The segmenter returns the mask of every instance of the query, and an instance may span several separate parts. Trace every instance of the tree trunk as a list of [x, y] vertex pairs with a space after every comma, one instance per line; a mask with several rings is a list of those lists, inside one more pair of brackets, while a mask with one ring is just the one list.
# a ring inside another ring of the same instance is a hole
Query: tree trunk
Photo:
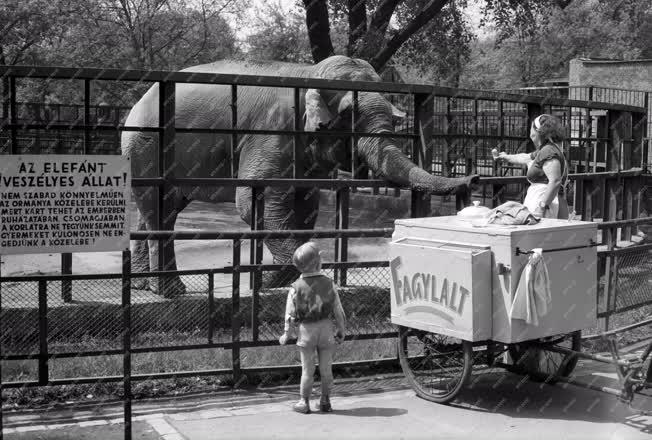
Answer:
[[306, 11], [306, 21], [313, 60], [316, 64], [334, 54], [334, 50], [331, 42], [329, 22], [328, 9], [326, 0], [302, 0]]
[[443, 7], [447, 4], [449, 0], [430, 0], [416, 15], [413, 20], [396, 34], [385, 44], [381, 50], [377, 52], [369, 62], [376, 71], [380, 71], [396, 52], [410, 37], [418, 32], [435, 17], [439, 14]]
[[385, 35], [391, 18], [400, 0], [383, 0], [378, 6], [372, 17], [366, 34], [364, 35], [363, 44], [358, 46], [358, 51], [355, 53], [356, 57], [368, 60], [372, 59], [374, 55], [378, 52], [378, 48], [382, 48], [386, 44]]
[[362, 39], [367, 31], [366, 0], [347, 0], [349, 29], [349, 36], [347, 48], [347, 55], [351, 57], [355, 56], [359, 49]]

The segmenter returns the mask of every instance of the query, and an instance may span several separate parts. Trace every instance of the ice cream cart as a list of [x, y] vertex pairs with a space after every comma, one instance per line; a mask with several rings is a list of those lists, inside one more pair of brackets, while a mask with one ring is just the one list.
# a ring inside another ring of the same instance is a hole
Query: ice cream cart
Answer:
[[[391, 297], [391, 322], [399, 326], [399, 358], [406, 378], [419, 396], [438, 403], [447, 403], [454, 399], [465, 385], [475, 364], [496, 365], [549, 382], [568, 379], [580, 356], [594, 359], [593, 355], [580, 353], [581, 329], [595, 326], [597, 271], [596, 224], [591, 222], [544, 219], [533, 225], [497, 225], [467, 221], [458, 215], [397, 220], [390, 247]], [[524, 291], [528, 301], [541, 301], [536, 296], [546, 287], [551, 294], [533, 320], [515, 318], [514, 303]], [[642, 359], [636, 374], [639, 385], [648, 386], [650, 380], [649, 359]], [[532, 264], [534, 253], [545, 265], [547, 286], [533, 273], [524, 274], [525, 270], [536, 270]], [[650, 358], [649, 348], [644, 357]]]

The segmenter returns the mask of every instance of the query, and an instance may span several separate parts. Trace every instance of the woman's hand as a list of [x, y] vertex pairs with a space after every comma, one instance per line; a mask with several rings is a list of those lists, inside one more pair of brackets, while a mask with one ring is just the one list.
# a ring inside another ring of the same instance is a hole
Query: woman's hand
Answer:
[[283, 333], [279, 339], [280, 346], [281, 345], [286, 345], [288, 338], [289, 340], [289, 335], [287, 331]]

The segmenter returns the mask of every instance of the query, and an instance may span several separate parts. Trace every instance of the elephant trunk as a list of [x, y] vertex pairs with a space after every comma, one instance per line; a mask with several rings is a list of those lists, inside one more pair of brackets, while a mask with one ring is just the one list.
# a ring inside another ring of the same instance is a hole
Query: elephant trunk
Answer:
[[[460, 193], [466, 191], [473, 182], [477, 180], [477, 176], [470, 176], [458, 178], [450, 178], [432, 175], [412, 162], [391, 140], [367, 139], [361, 142], [360, 150], [374, 171], [393, 183], [403, 186], [408, 186], [412, 189], [423, 191], [438, 195], [444, 195], [454, 193]], [[370, 145], [362, 145], [366, 142]], [[375, 149], [372, 143], [376, 143]], [[376, 152], [378, 157], [374, 157]]]

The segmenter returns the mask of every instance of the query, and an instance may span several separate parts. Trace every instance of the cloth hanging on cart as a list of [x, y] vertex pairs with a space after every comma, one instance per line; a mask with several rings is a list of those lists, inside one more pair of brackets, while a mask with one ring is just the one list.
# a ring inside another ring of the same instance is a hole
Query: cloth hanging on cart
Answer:
[[510, 318], [524, 320], [527, 324], [534, 325], [539, 325], [539, 319], [547, 314], [550, 309], [551, 300], [550, 281], [548, 271], [543, 257], [541, 248], [537, 248], [532, 250], [527, 263], [521, 274], [510, 311]]

